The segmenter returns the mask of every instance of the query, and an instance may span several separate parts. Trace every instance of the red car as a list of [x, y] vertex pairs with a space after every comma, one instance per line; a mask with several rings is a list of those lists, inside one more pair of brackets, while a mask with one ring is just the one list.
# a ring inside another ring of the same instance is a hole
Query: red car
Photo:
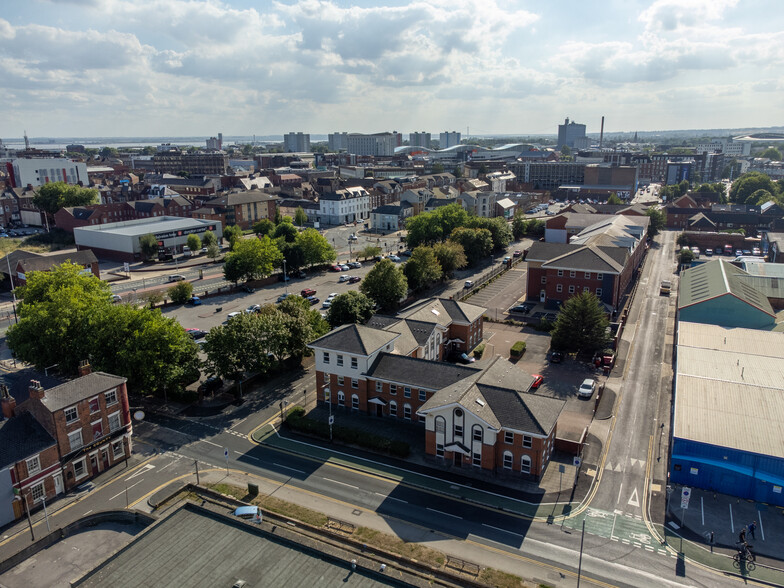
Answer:
[[301, 295], [303, 298], [307, 298], [316, 294], [316, 290], [310, 288], [306, 288], [301, 291]]
[[334, 265], [329, 269], [334, 272], [341, 272], [342, 270], [342, 268], [338, 265]]
[[349, 284], [350, 283], [356, 283], [360, 281], [361, 281], [361, 277], [357, 276], [353, 276], [348, 279]]
[[532, 389], [537, 389], [543, 382], [543, 376], [538, 374], [534, 374], [531, 376], [535, 379], [534, 380], [531, 386]]

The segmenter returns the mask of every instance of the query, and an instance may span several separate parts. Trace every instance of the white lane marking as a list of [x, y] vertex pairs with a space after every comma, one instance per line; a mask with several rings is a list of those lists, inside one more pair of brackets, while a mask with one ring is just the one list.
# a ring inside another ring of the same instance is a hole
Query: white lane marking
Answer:
[[635, 507], [639, 507], [639, 500], [636, 487], [634, 489], [627, 503], [627, 505], [631, 505]]
[[141, 468], [125, 479], [125, 481], [127, 481], [133, 478], [143, 474], [157, 466], [151, 464], [147, 464]]
[[507, 530], [483, 523], [482, 525], [489, 528], [509, 534], [516, 535], [514, 536], [524, 537], [524, 535]]
[[253, 460], [260, 461], [260, 458], [254, 457], [255, 456], [245, 455], [245, 457]]
[[440, 514], [446, 516], [462, 520], [462, 517], [434, 509], [430, 508], [431, 507], [426, 507], [426, 509], [432, 512]]
[[178, 458], [171, 461], [164, 466], [159, 469], [159, 471], [163, 471], [164, 470], [175, 463], [179, 461], [179, 456]]
[[701, 510], [701, 519], [703, 527], [705, 525], [704, 520], [704, 507], [703, 498], [704, 497], [700, 496]]
[[382, 497], [386, 499], [397, 501], [403, 503], [408, 504], [408, 502], [404, 500], [383, 494], [383, 493], [376, 492], [373, 494], [375, 494]]
[[[286, 469], [300, 473], [305, 473], [304, 471], [286, 466], [273, 462], [273, 465], [277, 466], [281, 468]], [[258, 458], [253, 458], [256, 459]]]
[[731, 531], [734, 535], [734, 521], [733, 517], [732, 508], [731, 504], [729, 504], [730, 519], [731, 525]]
[[212, 442], [208, 440], [204, 439], [200, 440], [205, 443], [209, 444], [213, 446], [222, 448], [223, 446]]
[[761, 534], [761, 537], [764, 542], [765, 539], [764, 530], [762, 522], [762, 516], [761, 511], [758, 511], [759, 526]]
[[617, 505], [620, 501], [622, 493], [623, 485], [623, 483], [621, 483], [619, 490], [617, 501]]
[[131, 489], [137, 485], [141, 483], [142, 483], [143, 479], [130, 486], [129, 486], [122, 491], [115, 495], [108, 500], [112, 500], [126, 493], [126, 491]]
[[335, 480], [328, 478], [325, 477], [324, 480], [328, 481], [345, 486], [359, 490], [359, 487], [354, 485], [349, 484]]

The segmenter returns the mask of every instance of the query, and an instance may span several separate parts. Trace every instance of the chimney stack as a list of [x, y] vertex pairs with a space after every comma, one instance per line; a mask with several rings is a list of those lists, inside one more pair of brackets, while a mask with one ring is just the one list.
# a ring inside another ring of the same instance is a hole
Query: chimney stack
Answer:
[[88, 375], [91, 373], [91, 366], [88, 360], [81, 360], [78, 367], [78, 373], [80, 377]]
[[603, 143], [603, 135], [605, 118], [606, 117], [602, 116], [601, 121], [601, 126], [599, 143], [599, 147], [601, 150]]
[[44, 389], [39, 381], [35, 380], [31, 380], [29, 387], [29, 394], [30, 398], [34, 399], [41, 400], [45, 398], [45, 394]]
[[0, 403], [2, 406], [2, 413], [4, 418], [9, 419], [13, 417], [16, 404], [15, 397], [11, 396], [6, 385], [4, 384], [0, 384]]

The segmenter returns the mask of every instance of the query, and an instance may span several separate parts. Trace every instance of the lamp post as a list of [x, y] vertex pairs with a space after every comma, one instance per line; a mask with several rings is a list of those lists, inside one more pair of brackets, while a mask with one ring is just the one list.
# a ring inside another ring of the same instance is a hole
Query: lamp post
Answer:
[[12, 301], [15, 321], [18, 325], [18, 319], [16, 311], [16, 303], [15, 290], [13, 282], [13, 277], [11, 272], [9, 256], [10, 256], [10, 252], [6, 257], [8, 268], [9, 277], [11, 289], [12, 296], [13, 300]]
[[283, 266], [284, 270], [283, 273], [284, 285], [285, 293], [288, 294], [287, 287], [288, 283], [287, 268], [287, 263], [285, 257], [283, 260]]

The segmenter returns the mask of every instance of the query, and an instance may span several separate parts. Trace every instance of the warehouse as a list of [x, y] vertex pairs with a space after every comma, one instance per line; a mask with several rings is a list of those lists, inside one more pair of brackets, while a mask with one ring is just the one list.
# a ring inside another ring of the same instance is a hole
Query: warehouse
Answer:
[[220, 243], [222, 236], [222, 227], [218, 221], [168, 216], [161, 216], [107, 224], [74, 228], [74, 238], [78, 249], [91, 249], [99, 259], [106, 259], [131, 262], [142, 260], [140, 240], [144, 235], [151, 234], [158, 240], [159, 256], [181, 253], [189, 235], [194, 233], [201, 238], [207, 230], [212, 231]]

